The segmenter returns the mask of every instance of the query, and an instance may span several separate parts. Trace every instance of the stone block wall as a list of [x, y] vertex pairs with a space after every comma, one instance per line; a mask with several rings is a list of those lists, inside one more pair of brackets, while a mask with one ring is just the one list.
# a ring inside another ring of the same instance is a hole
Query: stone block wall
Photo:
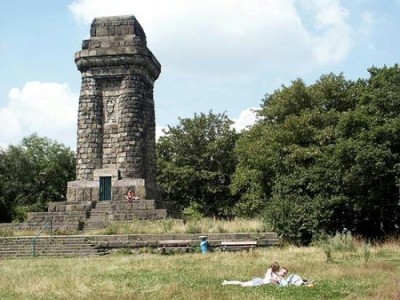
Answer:
[[96, 18], [91, 25], [91, 38], [82, 42], [82, 50], [75, 54], [75, 61], [82, 76], [82, 84], [79, 102], [78, 123], [77, 172], [77, 180], [94, 180], [93, 172], [97, 169], [110, 168], [119, 170], [121, 178], [137, 178], [144, 179], [151, 187], [155, 186], [156, 169], [155, 146], [155, 119], [153, 93], [153, 86], [161, 71], [161, 66], [146, 45], [146, 36], [141, 26], [134, 16]]
[[81, 180], [93, 180], [93, 171], [102, 166], [102, 151], [103, 111], [102, 93], [94, 78], [86, 78], [82, 78], [81, 93], [79, 101], [78, 122], [77, 143], [78, 145], [76, 158], [77, 164], [76, 166], [77, 178]]
[[[108, 48], [114, 48], [122, 46], [137, 46], [146, 47], [146, 38], [145, 33], [140, 25], [134, 16], [126, 16], [124, 17], [109, 17], [97, 18], [92, 22], [90, 32], [92, 39], [84, 41], [82, 48], [85, 49]], [[110, 36], [116, 37], [110, 41]]]
[[72, 182], [68, 182], [67, 189], [67, 200], [68, 202], [75, 201], [98, 201], [99, 197], [99, 183], [95, 181], [70, 181]]
[[[125, 178], [119, 179], [113, 176], [112, 183], [112, 201], [124, 201], [129, 189], [133, 189], [134, 193], [142, 199], [151, 199], [160, 200], [156, 190], [146, 183], [147, 182], [143, 179]], [[95, 180], [89, 181], [85, 181], [81, 180], [68, 182], [67, 191], [67, 202], [71, 204], [75, 202], [88, 202], [92, 201], [95, 202], [99, 201], [99, 188], [98, 173], [95, 172]], [[62, 208], [57, 207], [56, 210], [51, 209], [50, 211], [58, 211]], [[100, 174], [105, 175], [104, 171]], [[63, 201], [58, 203], [64, 203]], [[53, 207], [51, 204], [49, 207]]]

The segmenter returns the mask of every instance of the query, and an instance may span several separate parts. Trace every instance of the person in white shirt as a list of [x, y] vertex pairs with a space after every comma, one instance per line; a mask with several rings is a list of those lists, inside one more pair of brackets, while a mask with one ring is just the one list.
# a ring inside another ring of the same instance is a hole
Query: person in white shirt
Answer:
[[226, 280], [223, 281], [222, 285], [239, 285], [244, 287], [261, 286], [259, 285], [270, 284], [279, 284], [282, 278], [277, 272], [279, 271], [280, 267], [280, 266], [278, 262], [274, 262], [266, 272], [264, 278], [260, 278], [258, 277], [248, 281]]
[[313, 282], [303, 278], [296, 274], [290, 274], [286, 279], [284, 278], [288, 273], [288, 269], [284, 267], [282, 267], [277, 273], [277, 274], [280, 278], [277, 283], [281, 286], [295, 285], [296, 286], [306, 285], [309, 287], [314, 287]]

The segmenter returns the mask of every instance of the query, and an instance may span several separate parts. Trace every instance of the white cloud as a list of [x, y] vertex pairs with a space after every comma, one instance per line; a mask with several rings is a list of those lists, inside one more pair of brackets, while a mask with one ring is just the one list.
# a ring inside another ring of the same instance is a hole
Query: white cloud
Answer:
[[[347, 21], [349, 14], [342, 6], [339, 0], [317, 0], [309, 1], [279, 0], [254, 0], [250, 1], [236, 0], [204, 0], [200, 1], [190, 0], [172, 0], [168, 1], [158, 0], [75, 0], [70, 6], [70, 10], [79, 21], [89, 24], [94, 17], [133, 14], [137, 17], [148, 37], [149, 47], [162, 62], [167, 72], [172, 71], [183, 74], [205, 74], [225, 79], [237, 78], [241, 80], [247, 76], [256, 76], [272, 68], [278, 69], [287, 66], [335, 64], [345, 59], [352, 46], [351, 29]], [[312, 27], [307, 29], [295, 4], [310, 10], [313, 17]]]
[[340, 0], [305, 0], [300, 1], [313, 13], [315, 21], [314, 26], [314, 33], [310, 37], [312, 41], [312, 50], [314, 58], [318, 64], [323, 65], [335, 64], [341, 62], [346, 58], [352, 47], [353, 42], [352, 29], [348, 21], [350, 16], [350, 12], [342, 6]]
[[376, 22], [376, 18], [375, 14], [371, 11], [364, 10], [362, 13], [362, 19], [364, 24], [370, 26], [374, 25]]
[[163, 130], [168, 128], [169, 127], [165, 126], [156, 125], [156, 141], [158, 141], [160, 137], [165, 135], [163, 131]]
[[0, 147], [1, 147], [5, 148], [10, 142], [11, 141], [15, 141], [15, 137], [20, 137], [22, 133], [22, 129], [20, 124], [13, 110], [12, 110], [8, 108], [0, 108], [0, 119], [2, 124], [0, 127]]
[[0, 117], [2, 121], [2, 125], [0, 128], [0, 145], [4, 147], [10, 144], [18, 144], [22, 138], [35, 132], [41, 136], [45, 136], [63, 143], [67, 146], [71, 146], [74, 150], [76, 142], [76, 131], [78, 96], [72, 92], [67, 84], [51, 83], [32, 81], [27, 83], [21, 88], [14, 88], [9, 91], [9, 101], [6, 107], [0, 107]]
[[259, 109], [255, 107], [251, 107], [241, 111], [238, 117], [239, 118], [234, 118], [232, 119], [234, 123], [232, 126], [238, 132], [242, 131], [242, 130], [252, 126], [257, 120], [256, 110]]

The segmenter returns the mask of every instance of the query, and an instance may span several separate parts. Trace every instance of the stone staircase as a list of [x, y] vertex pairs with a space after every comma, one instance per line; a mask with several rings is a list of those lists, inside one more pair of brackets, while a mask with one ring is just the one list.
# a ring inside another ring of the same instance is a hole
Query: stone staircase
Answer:
[[82, 230], [85, 231], [102, 229], [106, 227], [108, 221], [151, 220], [157, 220], [167, 218], [167, 210], [158, 208], [159, 204], [154, 200], [142, 199], [129, 204], [127, 201], [103, 201], [97, 202], [88, 214], [88, 218], [85, 221]]
[[48, 205], [48, 212], [29, 212], [25, 223], [20, 223], [13, 226], [13, 230], [23, 229], [38, 230], [51, 220], [53, 227], [53, 229], [59, 232], [63, 231], [66, 232], [76, 232], [82, 229], [83, 225], [88, 217], [93, 206], [92, 202], [84, 201], [65, 201], [61, 202], [50, 202]]
[[0, 224], [0, 229], [15, 230], [27, 230], [38, 231], [47, 223], [51, 221], [54, 230], [62, 234], [67, 234], [100, 229], [105, 228], [108, 222], [113, 220], [118, 221], [141, 220], [156, 220], [163, 219], [167, 217], [180, 217], [173, 210], [165, 208], [160, 208], [164, 205], [154, 200], [146, 199], [142, 199], [131, 203], [124, 201], [76, 201], [50, 202], [49, 207], [47, 212], [29, 212], [26, 223], [8, 223]]
[[[160, 250], [180, 248], [183, 243], [188, 250], [194, 251], [199, 248], [199, 237], [204, 234], [127, 234], [123, 235], [73, 235], [53, 236], [52, 238], [48, 236], [41, 236], [36, 239], [35, 256], [73, 256], [104, 255], [119, 249], [134, 251], [141, 248], [151, 248], [155, 251]], [[267, 247], [279, 245], [279, 240], [277, 234], [273, 232], [265, 232], [263, 233], [211, 233], [205, 234], [208, 237], [209, 244], [215, 249], [224, 250], [224, 246], [228, 243], [238, 245], [247, 245], [250, 243], [256, 247]], [[0, 258], [28, 256], [32, 256], [32, 236], [28, 237], [0, 237]]]
[[91, 230], [95, 230], [103, 228], [105, 228], [108, 221], [112, 219], [112, 216], [111, 201], [102, 201], [96, 203], [89, 213], [88, 217], [85, 221], [83, 227], [83, 231]]
[[145, 200], [140, 200], [132, 202], [134, 203], [129, 203], [125, 201], [112, 201], [112, 219], [116, 221], [127, 221], [136, 219], [141, 220], [156, 220], [163, 219], [167, 217], [167, 210], [163, 208], [158, 208], [160, 205], [154, 200]]
[[[96, 243], [84, 236], [53, 236], [53, 238], [49, 237], [38, 237], [35, 242], [35, 256], [75, 256], [96, 255], [105, 254], [108, 252], [102, 248], [97, 247]], [[0, 237], [0, 257], [8, 257], [31, 256], [33, 255], [33, 250], [32, 243], [33, 237]]]

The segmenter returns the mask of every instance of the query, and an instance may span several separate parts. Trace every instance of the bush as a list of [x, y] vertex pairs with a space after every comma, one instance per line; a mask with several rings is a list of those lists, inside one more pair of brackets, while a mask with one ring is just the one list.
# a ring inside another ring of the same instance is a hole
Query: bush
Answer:
[[343, 233], [337, 233], [333, 236], [329, 236], [325, 234], [320, 235], [318, 240], [313, 242], [314, 245], [321, 247], [324, 252], [326, 256], [326, 262], [330, 263], [334, 262], [334, 257], [333, 255], [335, 251], [355, 251], [356, 247], [352, 235], [350, 231], [347, 231]]

